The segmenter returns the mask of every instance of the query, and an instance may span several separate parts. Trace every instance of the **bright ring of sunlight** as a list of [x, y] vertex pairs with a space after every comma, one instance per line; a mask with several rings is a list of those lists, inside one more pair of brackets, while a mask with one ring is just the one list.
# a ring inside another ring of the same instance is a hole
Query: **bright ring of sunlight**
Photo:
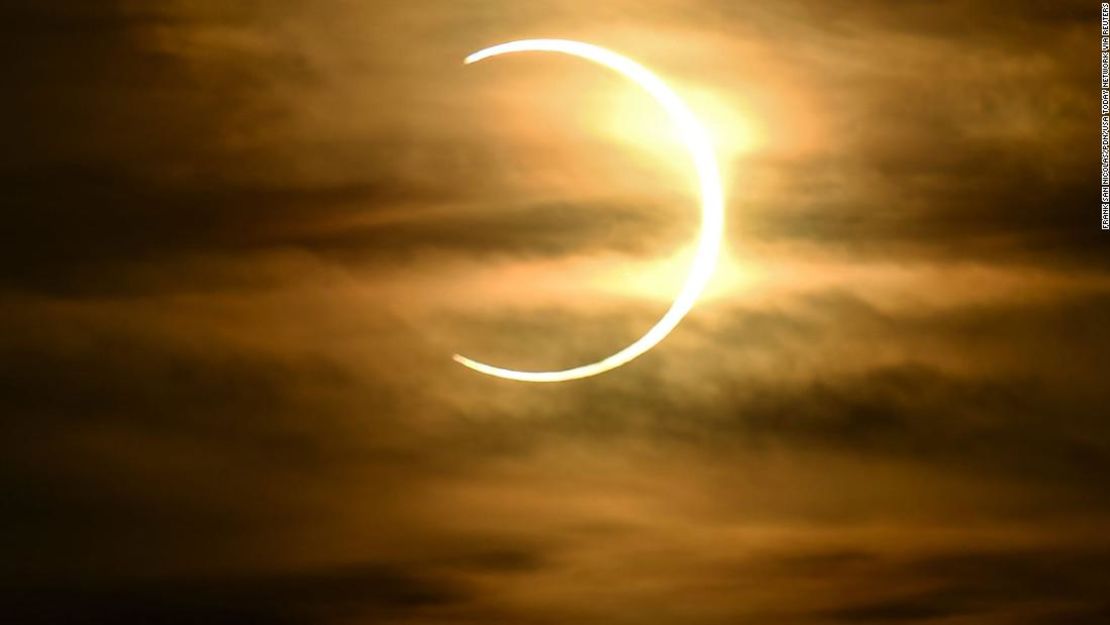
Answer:
[[688, 107], [663, 81], [643, 66], [623, 56], [598, 46], [569, 40], [547, 39], [512, 41], [484, 49], [467, 56], [464, 63], [469, 64], [499, 55], [517, 52], [557, 52], [582, 58], [612, 69], [640, 86], [661, 105], [675, 126], [693, 161], [698, 176], [702, 206], [702, 224], [693, 264], [681, 290], [671, 306], [658, 322], [637, 340], [619, 351], [599, 361], [563, 370], [549, 371], [520, 371], [492, 366], [455, 353], [454, 360], [476, 371], [496, 377], [529, 382], [557, 382], [583, 378], [603, 373], [625, 364], [645, 353], [665, 338], [691, 309], [713, 273], [720, 250], [724, 223], [723, 191], [718, 167], [712, 145], [707, 134]]

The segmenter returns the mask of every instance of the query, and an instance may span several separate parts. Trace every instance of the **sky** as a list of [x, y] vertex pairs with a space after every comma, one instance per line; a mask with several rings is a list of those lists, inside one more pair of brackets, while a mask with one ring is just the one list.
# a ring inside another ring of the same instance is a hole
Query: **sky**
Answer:
[[[1110, 328], [1110, 244], [1099, 227], [1097, 153], [1097, 2], [605, 0], [248, 1], [4, 0], [0, 39], [7, 147], [0, 153], [5, 243], [0, 249], [0, 616], [33, 624], [737, 625], [1094, 625], [1110, 622], [1110, 425], [1106, 398]], [[646, 95], [602, 68], [568, 57], [520, 54], [463, 67], [464, 56], [489, 45], [532, 36], [577, 39], [615, 49], [659, 73], [690, 106], [713, 137], [727, 190], [725, 249], [708, 291], [668, 339], [631, 364], [590, 379], [543, 386], [493, 379], [458, 366], [452, 353], [520, 369], [560, 369], [600, 359], [636, 339], [665, 311], [682, 284], [700, 222], [692, 168], [664, 115]]]

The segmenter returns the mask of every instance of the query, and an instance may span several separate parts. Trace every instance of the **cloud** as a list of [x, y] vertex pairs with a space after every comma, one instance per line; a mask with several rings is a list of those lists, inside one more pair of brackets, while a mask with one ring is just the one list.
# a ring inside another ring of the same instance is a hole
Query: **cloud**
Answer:
[[170, 624], [203, 621], [207, 623], [308, 623], [353, 618], [378, 620], [466, 601], [466, 591], [441, 580], [429, 580], [387, 565], [353, 567], [305, 573], [228, 576], [224, 578], [148, 581], [114, 587], [110, 585], [67, 588], [41, 588], [18, 591], [9, 595], [9, 614], [25, 623], [51, 623], [62, 622], [89, 624], [131, 622]]
[[[0, 258], [0, 413], [5, 414], [0, 483], [10, 505], [0, 522], [6, 602], [22, 622], [488, 622], [579, 623], [864, 622], [1093, 623], [1105, 618], [1107, 424], [1102, 414], [1107, 266], [1095, 222], [1094, 172], [1082, 150], [1095, 101], [1088, 96], [1090, 11], [1060, 4], [903, 3], [539, 2], [236, 4], [195, 0], [167, 3], [15, 3], [1, 30], [13, 130], [0, 166], [9, 236]], [[609, 375], [538, 388], [480, 377], [450, 362], [455, 351], [521, 367], [569, 366], [604, 355], [634, 339], [665, 310], [697, 224], [685, 164], [670, 157], [647, 112], [596, 70], [539, 58], [462, 70], [462, 55], [501, 38], [550, 34], [602, 41], [658, 68], [717, 130], [729, 177], [729, 254], [709, 295], [658, 349]], [[730, 144], [752, 128], [750, 146]]]

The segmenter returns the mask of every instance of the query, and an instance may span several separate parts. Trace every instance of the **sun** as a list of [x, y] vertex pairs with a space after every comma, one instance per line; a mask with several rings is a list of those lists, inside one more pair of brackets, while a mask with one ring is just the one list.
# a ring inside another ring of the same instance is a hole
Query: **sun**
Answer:
[[707, 133], [690, 109], [664, 81], [642, 65], [617, 53], [595, 45], [576, 41], [555, 39], [534, 39], [509, 42], [480, 50], [466, 57], [464, 64], [470, 64], [504, 54], [523, 52], [549, 52], [566, 54], [596, 63], [618, 73], [636, 84], [658, 103], [667, 115], [693, 162], [698, 181], [698, 189], [701, 200], [701, 228], [693, 261], [682, 288], [665, 314], [642, 336], [621, 350], [599, 361], [563, 370], [545, 371], [521, 371], [493, 366], [455, 353], [454, 360], [471, 369], [492, 376], [526, 382], [561, 382], [594, 376], [619, 367], [644, 354], [665, 338], [690, 311], [710, 280], [720, 253], [724, 229], [724, 195], [719, 168], [713, 146]]

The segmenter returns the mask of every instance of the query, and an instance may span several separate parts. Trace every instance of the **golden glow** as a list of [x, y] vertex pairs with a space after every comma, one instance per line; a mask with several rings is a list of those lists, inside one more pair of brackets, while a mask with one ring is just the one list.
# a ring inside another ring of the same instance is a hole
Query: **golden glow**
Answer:
[[454, 360], [476, 371], [493, 376], [526, 382], [557, 382], [583, 378], [599, 374], [623, 365], [645, 353], [665, 338], [691, 309], [708, 282], [715, 268], [722, 241], [724, 221], [723, 189], [713, 147], [704, 129], [686, 105], [661, 79], [639, 64], [614, 52], [591, 44], [559, 39], [536, 39], [510, 42], [483, 49], [466, 57], [464, 63], [469, 64], [503, 54], [518, 52], [556, 52], [578, 57], [597, 63], [617, 72], [642, 88], [660, 104], [676, 128], [693, 161], [697, 173], [702, 203], [702, 223], [694, 261], [680, 292], [662, 318], [641, 337], [623, 349], [599, 361], [564, 370], [550, 371], [520, 371], [492, 366], [455, 353]]

